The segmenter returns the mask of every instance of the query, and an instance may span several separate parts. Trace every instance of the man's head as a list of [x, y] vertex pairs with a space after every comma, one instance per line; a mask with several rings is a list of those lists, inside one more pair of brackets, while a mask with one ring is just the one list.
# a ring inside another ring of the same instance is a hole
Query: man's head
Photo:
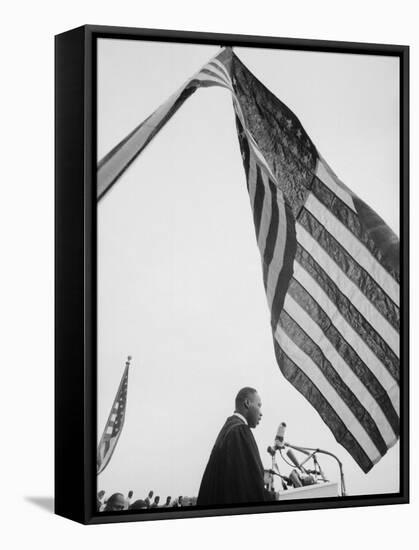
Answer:
[[154, 503], [157, 504], [159, 503], [160, 499], [159, 495], [158, 497], [157, 495], [154, 500]]
[[131, 511], [131, 509], [135, 510], [147, 508], [147, 506], [144, 500], [138, 499], [140, 500], [136, 500], [133, 504], [132, 503], [129, 508]]
[[262, 406], [261, 399], [256, 389], [249, 387], [243, 387], [238, 393], [235, 399], [235, 411], [239, 413], [245, 417], [250, 428], [255, 428], [262, 418], [261, 407]]
[[153, 496], [154, 492], [152, 490], [150, 491], [149, 492], [148, 497], [150, 500]]
[[131, 489], [128, 493], [128, 498], [131, 499], [133, 495], [133, 491]]
[[116, 493], [110, 496], [108, 500], [106, 506], [105, 511], [120, 511], [124, 509], [126, 504], [125, 499], [122, 493]]
[[170, 504], [171, 500], [171, 496], [167, 496], [166, 503], [167, 505]]

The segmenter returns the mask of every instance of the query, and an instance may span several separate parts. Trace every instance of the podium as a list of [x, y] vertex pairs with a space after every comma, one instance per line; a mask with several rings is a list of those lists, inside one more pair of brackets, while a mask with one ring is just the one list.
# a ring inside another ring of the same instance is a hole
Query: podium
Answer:
[[337, 482], [323, 482], [296, 488], [291, 488], [278, 492], [276, 500], [282, 501], [312, 498], [320, 498], [335, 497], [339, 496], [339, 487]]

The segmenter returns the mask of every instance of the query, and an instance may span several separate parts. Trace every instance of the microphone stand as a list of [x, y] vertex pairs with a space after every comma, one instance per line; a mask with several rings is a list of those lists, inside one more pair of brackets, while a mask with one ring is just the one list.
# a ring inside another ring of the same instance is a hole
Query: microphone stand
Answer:
[[[269, 472], [271, 476], [278, 476], [281, 480], [281, 484], [286, 483], [284, 478], [281, 474], [278, 467], [275, 457], [276, 451], [276, 449], [268, 446], [267, 451], [271, 456], [272, 461], [271, 462], [271, 468]], [[273, 477], [270, 478], [268, 490], [271, 491], [275, 488], [274, 487]], [[283, 485], [283, 488], [287, 488], [287, 487]]]
[[338, 464], [340, 472], [341, 496], [346, 496], [345, 482], [342, 463], [337, 456], [330, 452], [317, 448], [318, 449], [312, 448], [299, 447], [288, 443], [284, 443], [284, 446], [293, 449], [309, 456], [299, 465], [301, 466], [305, 463], [312, 457], [314, 462], [319, 468], [320, 474], [322, 475], [323, 479], [325, 479], [324, 475], [321, 469], [319, 462], [317, 461], [316, 454], [324, 454], [330, 456], [336, 460]]

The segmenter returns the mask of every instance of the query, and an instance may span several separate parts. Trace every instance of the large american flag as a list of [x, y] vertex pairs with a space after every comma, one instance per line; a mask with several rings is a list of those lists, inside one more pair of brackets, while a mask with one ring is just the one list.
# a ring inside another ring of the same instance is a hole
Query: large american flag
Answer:
[[200, 87], [219, 86], [226, 88], [231, 94], [255, 228], [257, 244], [261, 254], [263, 279], [271, 317], [271, 326], [276, 360], [284, 376], [311, 403], [339, 442], [357, 462], [364, 472], [368, 472], [399, 438], [399, 240], [378, 215], [340, 181], [319, 153], [296, 116], [248, 70], [230, 48], [225, 48], [110, 152], [98, 165], [97, 193], [100, 200], [124, 171], [190, 95]]
[[100, 474], [107, 466], [112, 456], [121, 433], [124, 423], [127, 399], [128, 375], [131, 357], [128, 357], [118, 390], [115, 397], [106, 425], [102, 436], [98, 446], [97, 455], [97, 474]]

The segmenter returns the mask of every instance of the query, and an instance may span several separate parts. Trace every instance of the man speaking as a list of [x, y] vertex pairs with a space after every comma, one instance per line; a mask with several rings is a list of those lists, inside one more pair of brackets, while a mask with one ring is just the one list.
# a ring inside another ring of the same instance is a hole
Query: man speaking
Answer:
[[201, 482], [197, 503], [199, 505], [233, 504], [263, 502], [271, 499], [270, 494], [264, 489], [264, 470], [256, 443], [250, 428], [256, 428], [262, 416], [260, 396], [256, 390], [249, 387], [244, 387], [238, 393], [235, 400], [235, 411], [226, 421], [217, 438], [213, 448]]

